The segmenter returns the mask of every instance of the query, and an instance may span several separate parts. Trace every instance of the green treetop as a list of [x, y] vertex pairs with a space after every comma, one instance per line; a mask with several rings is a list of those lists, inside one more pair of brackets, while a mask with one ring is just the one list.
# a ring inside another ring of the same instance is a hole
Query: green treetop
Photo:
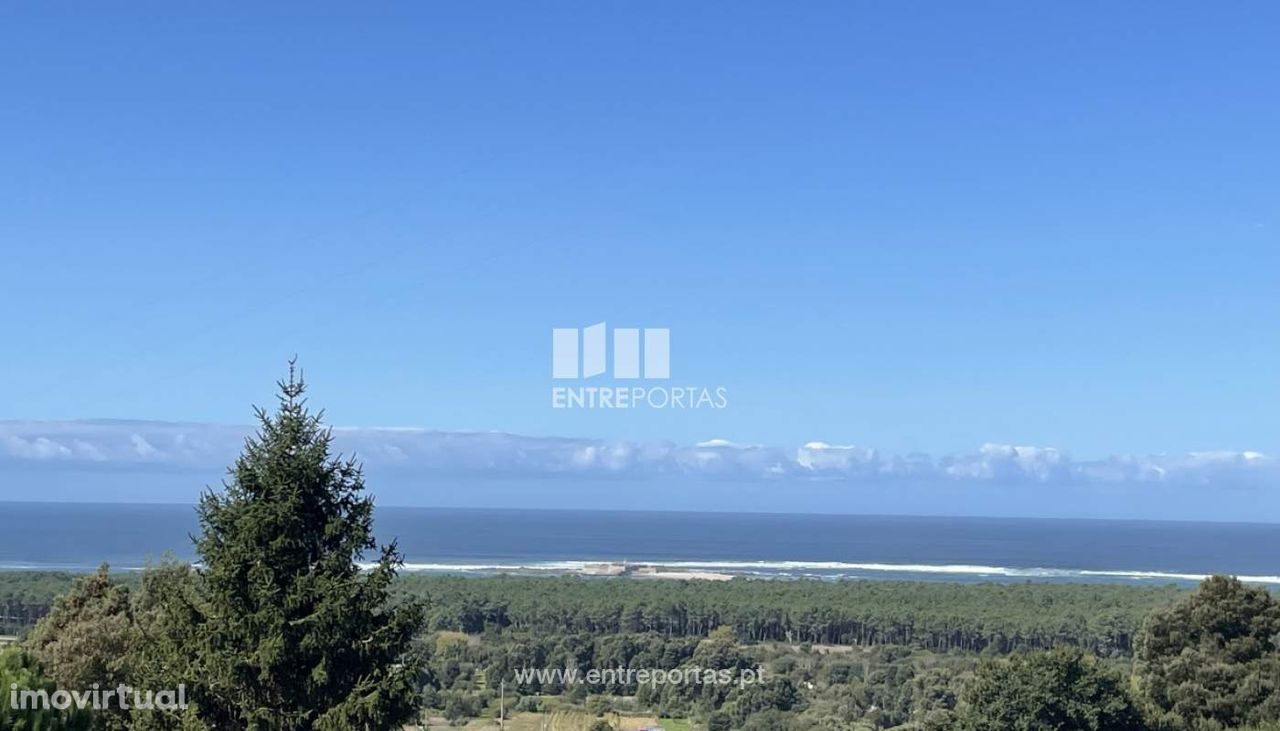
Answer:
[[207, 492], [198, 509], [202, 532], [196, 541], [201, 561], [196, 582], [176, 582], [169, 603], [170, 626], [186, 636], [160, 644], [186, 656], [170, 659], [190, 683], [189, 694], [194, 704], [181, 726], [254, 731], [376, 731], [397, 728], [416, 712], [416, 669], [401, 664], [410, 640], [422, 625], [422, 611], [416, 604], [391, 602], [387, 591], [402, 560], [394, 543], [382, 548], [376, 562], [362, 571], [359, 561], [373, 548], [373, 500], [365, 494], [360, 464], [332, 455], [331, 433], [305, 405], [303, 381], [291, 365], [288, 380], [280, 383], [279, 406], [273, 414], [258, 409], [259, 432], [247, 441], [221, 492]]
[[1218, 576], [1207, 578], [1193, 595], [1167, 610], [1154, 612], [1147, 620], [1138, 638], [1135, 668], [1136, 687], [1162, 725], [1177, 730], [1219, 729], [1280, 720], [1280, 603], [1264, 589], [1247, 586], [1234, 577]]

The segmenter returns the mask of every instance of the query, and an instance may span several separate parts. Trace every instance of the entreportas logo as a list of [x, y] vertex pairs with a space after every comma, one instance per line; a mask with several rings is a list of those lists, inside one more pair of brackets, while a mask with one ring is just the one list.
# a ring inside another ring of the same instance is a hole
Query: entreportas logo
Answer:
[[[724, 387], [712, 387], [620, 384], [616, 385], [584, 386], [552, 386], [552, 407], [559, 409], [591, 408], [624, 409], [644, 408], [665, 409], [726, 408], [728, 395]], [[616, 381], [655, 380], [668, 381], [671, 377], [671, 345], [670, 330], [666, 328], [614, 328], [612, 332], [612, 379]], [[605, 376], [610, 370], [609, 330], [604, 322], [582, 328], [553, 328], [552, 333], [552, 378], [559, 380], [582, 380]]]
[[[665, 328], [643, 328], [643, 376], [641, 376], [641, 330], [637, 328], [615, 328], [613, 332], [613, 378], [618, 379], [667, 379], [670, 375], [670, 330]], [[553, 328], [553, 379], [590, 378], [606, 373], [606, 351], [607, 329], [604, 322], [584, 328]]]

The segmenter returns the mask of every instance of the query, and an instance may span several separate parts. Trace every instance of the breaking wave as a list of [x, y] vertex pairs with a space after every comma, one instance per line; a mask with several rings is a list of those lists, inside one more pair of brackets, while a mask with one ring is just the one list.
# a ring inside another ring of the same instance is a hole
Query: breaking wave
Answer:
[[[1208, 574], [1176, 571], [1030, 568], [959, 564], [906, 564], [817, 561], [727, 561], [705, 560], [673, 561], [648, 561], [628, 564], [603, 559], [541, 562], [405, 563], [405, 572], [440, 573], [530, 573], [609, 574], [602, 567], [646, 568], [662, 572], [708, 572], [731, 575], [770, 578], [912, 578], [940, 580], [1000, 580], [1149, 583], [1162, 582], [1191, 583], [1207, 578]], [[1239, 579], [1247, 583], [1280, 585], [1280, 575], [1239, 575]]]

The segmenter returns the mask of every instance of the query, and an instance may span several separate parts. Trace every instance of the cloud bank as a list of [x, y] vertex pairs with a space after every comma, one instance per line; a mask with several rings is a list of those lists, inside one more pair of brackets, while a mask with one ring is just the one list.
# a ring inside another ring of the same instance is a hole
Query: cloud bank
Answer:
[[[1051, 447], [986, 444], [969, 453], [948, 455], [885, 455], [873, 448], [813, 441], [796, 448], [741, 444], [715, 439], [691, 445], [551, 437], [535, 437], [493, 432], [446, 432], [417, 429], [335, 428], [336, 447], [344, 453], [355, 453], [370, 469], [412, 475], [468, 476], [482, 479], [578, 477], [597, 479], [679, 476], [752, 482], [835, 481], [869, 486], [899, 484], [1153, 485], [1249, 487], [1280, 486], [1280, 460], [1255, 451], [1211, 451], [1172, 455], [1121, 455], [1081, 461]], [[251, 430], [247, 427], [186, 423], [119, 421], [0, 421], [0, 467], [100, 469], [208, 471], [222, 469], [233, 460]]]

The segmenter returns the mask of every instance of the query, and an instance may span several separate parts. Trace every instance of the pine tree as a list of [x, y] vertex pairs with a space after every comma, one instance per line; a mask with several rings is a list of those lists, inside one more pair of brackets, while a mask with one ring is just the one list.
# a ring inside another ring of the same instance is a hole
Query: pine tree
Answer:
[[[105, 563], [96, 573], [79, 578], [68, 593], [58, 598], [51, 611], [33, 630], [24, 644], [25, 649], [37, 660], [45, 673], [62, 689], [114, 688], [130, 679], [128, 651], [134, 632], [130, 592], [124, 585], [112, 583]], [[101, 731], [120, 731], [128, 728], [128, 714], [115, 706], [93, 714], [93, 727]]]
[[388, 589], [403, 561], [394, 542], [382, 548], [377, 562], [364, 571], [358, 562], [373, 548], [373, 500], [365, 494], [361, 466], [353, 459], [332, 455], [332, 433], [322, 425], [323, 413], [311, 414], [304, 399], [305, 384], [291, 362], [288, 380], [280, 382], [279, 407], [272, 415], [258, 408], [259, 432], [248, 439], [221, 492], [206, 492], [198, 509], [202, 533], [195, 541], [202, 561], [193, 600], [180, 599], [189, 615], [186, 670], [193, 707], [185, 722], [223, 731], [375, 731], [400, 727], [416, 710], [416, 668], [403, 663], [410, 640], [422, 626], [422, 607], [409, 603], [392, 604]]
[[1163, 726], [1176, 730], [1234, 727], [1280, 720], [1280, 602], [1265, 589], [1246, 585], [1234, 577], [1213, 576], [1204, 580], [1196, 592], [1172, 607], [1152, 613], [1139, 634], [1135, 659], [1135, 681], [1140, 694], [1152, 707]]

